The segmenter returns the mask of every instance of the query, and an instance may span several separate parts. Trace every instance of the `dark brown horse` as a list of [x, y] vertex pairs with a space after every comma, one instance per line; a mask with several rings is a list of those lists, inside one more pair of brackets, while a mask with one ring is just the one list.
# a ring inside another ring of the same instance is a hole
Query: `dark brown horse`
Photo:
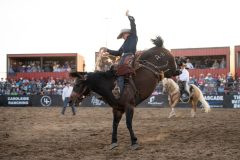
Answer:
[[157, 84], [161, 79], [161, 74], [164, 73], [164, 77], [171, 77], [180, 74], [176, 68], [175, 60], [173, 56], [168, 50], [163, 47], [163, 42], [161, 38], [157, 37], [156, 39], [152, 40], [155, 45], [155, 47], [145, 51], [141, 55], [136, 57], [133, 63], [133, 68], [135, 69], [135, 73], [132, 77], [132, 81], [127, 79], [124, 87], [124, 91], [121, 96], [120, 99], [116, 99], [112, 93], [112, 89], [114, 88], [114, 83], [116, 79], [116, 75], [114, 69], [106, 72], [92, 72], [88, 73], [84, 72], [77, 72], [69, 74], [73, 77], [76, 77], [75, 83], [72, 94], [71, 98], [73, 99], [77, 97], [81, 99], [88, 95], [92, 91], [97, 93], [112, 107], [113, 111], [113, 123], [112, 140], [111, 144], [110, 149], [117, 147], [117, 130], [118, 126], [123, 114], [126, 113], [126, 124], [130, 134], [131, 139], [132, 149], [137, 149], [138, 147], [137, 138], [134, 133], [132, 126], [132, 120], [134, 112], [134, 107], [136, 106], [150, 96], [154, 90]]

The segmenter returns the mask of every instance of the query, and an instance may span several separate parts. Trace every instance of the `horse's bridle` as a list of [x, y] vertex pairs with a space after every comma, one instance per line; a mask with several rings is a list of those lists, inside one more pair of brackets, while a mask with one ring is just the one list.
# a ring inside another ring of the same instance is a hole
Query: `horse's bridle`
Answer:
[[161, 72], [165, 73], [166, 72], [170, 70], [171, 69], [167, 69], [163, 71], [162, 69], [167, 67], [168, 65], [168, 60], [166, 64], [159, 66], [155, 65], [152, 63], [146, 60], [137, 60], [140, 69], [140, 67], [142, 67], [150, 71], [160, 80], [163, 78], [164, 78]]

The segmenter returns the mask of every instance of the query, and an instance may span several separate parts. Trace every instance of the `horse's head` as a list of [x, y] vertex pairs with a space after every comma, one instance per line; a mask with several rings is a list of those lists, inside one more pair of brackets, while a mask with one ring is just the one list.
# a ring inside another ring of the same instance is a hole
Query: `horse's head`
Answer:
[[75, 79], [75, 80], [72, 93], [70, 99], [71, 100], [75, 100], [77, 99], [81, 101], [88, 95], [90, 94], [90, 90], [87, 85], [86, 83], [87, 79], [87, 73], [85, 72], [72, 72], [71, 74], [70, 72], [70, 77], [76, 78]]

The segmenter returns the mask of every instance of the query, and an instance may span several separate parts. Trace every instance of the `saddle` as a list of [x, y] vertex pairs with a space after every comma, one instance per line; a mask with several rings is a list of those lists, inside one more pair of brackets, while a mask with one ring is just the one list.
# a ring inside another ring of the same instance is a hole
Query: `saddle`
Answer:
[[116, 70], [116, 75], [119, 76], [127, 76], [135, 74], [135, 70], [133, 68], [126, 64], [122, 64], [124, 65], [119, 65]]
[[[136, 86], [135, 85], [132, 79], [132, 75], [135, 75], [135, 70], [130, 65], [126, 64], [121, 64], [123, 65], [118, 65], [113, 67], [113, 69], [117, 72], [115, 73], [117, 77], [122, 76], [124, 77], [124, 81], [125, 85], [128, 84], [131, 86], [135, 93], [137, 92]], [[115, 81], [115, 86], [113, 90], [112, 91], [112, 92], [116, 99], [118, 99], [122, 96], [118, 93], [120, 93], [120, 88], [117, 83], [117, 81]]]

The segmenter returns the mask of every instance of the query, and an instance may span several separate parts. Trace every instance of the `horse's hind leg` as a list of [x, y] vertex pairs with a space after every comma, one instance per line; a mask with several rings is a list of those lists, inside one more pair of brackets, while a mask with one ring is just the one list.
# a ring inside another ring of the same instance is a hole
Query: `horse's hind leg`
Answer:
[[123, 112], [119, 111], [115, 109], [113, 109], [113, 122], [112, 126], [113, 130], [112, 131], [112, 142], [110, 146], [110, 149], [112, 149], [118, 146], [117, 143], [117, 129], [120, 121], [122, 117]]
[[126, 124], [130, 134], [131, 138], [131, 140], [132, 146], [131, 146], [133, 150], [136, 150], [139, 146], [137, 142], [137, 139], [132, 128], [132, 122], [134, 111], [133, 106], [129, 107], [127, 107], [126, 110]]

